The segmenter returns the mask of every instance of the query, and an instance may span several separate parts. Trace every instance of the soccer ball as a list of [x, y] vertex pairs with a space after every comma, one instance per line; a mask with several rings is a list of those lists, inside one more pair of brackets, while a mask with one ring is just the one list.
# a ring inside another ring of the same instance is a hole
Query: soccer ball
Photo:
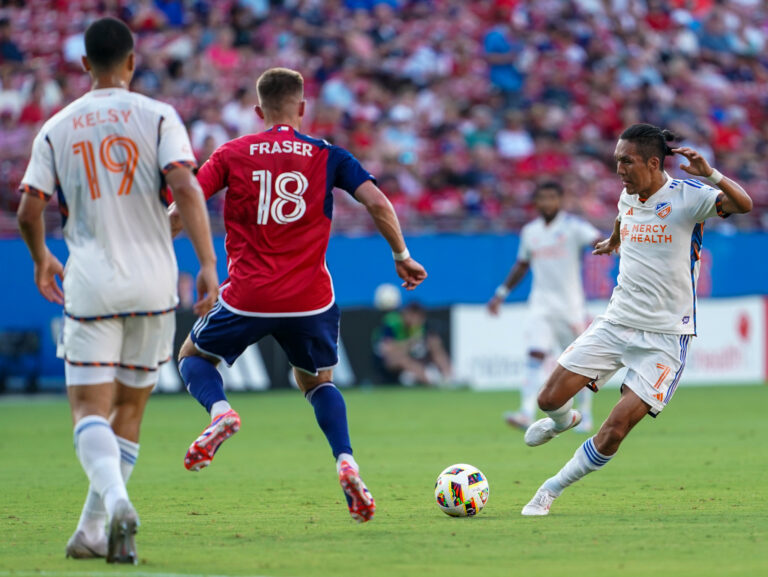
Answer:
[[381, 311], [389, 311], [394, 310], [400, 307], [402, 300], [400, 289], [396, 286], [389, 283], [382, 283], [376, 289], [374, 295], [374, 306]]
[[484, 474], [478, 469], [468, 464], [455, 464], [442, 471], [438, 477], [435, 486], [435, 498], [438, 505], [443, 512], [450, 516], [459, 517], [473, 516], [480, 512], [487, 503], [489, 495], [489, 484]]

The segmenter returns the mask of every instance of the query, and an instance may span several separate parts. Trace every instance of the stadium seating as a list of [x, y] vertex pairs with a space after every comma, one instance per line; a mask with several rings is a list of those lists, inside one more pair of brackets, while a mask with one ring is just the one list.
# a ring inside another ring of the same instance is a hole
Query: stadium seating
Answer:
[[[557, 177], [569, 191], [569, 208], [607, 229], [614, 216], [617, 184], [611, 161], [616, 138], [623, 126], [642, 119], [678, 131], [724, 172], [743, 182], [758, 205], [753, 214], [715, 226], [768, 229], [768, 166], [763, 160], [768, 144], [768, 61], [765, 50], [768, 9], [759, 1], [653, 0], [635, 2], [484, 0], [419, 0], [292, 2], [259, 0], [223, 1], [43, 1], [2, 3], [0, 20], [0, 236], [15, 236], [16, 187], [22, 176], [40, 110], [44, 119], [89, 88], [78, 62], [84, 28], [109, 5], [137, 31], [138, 68], [133, 88], [174, 104], [190, 128], [201, 162], [211, 153], [224, 133], [230, 137], [259, 127], [251, 115], [256, 77], [268, 66], [283, 65], [299, 69], [306, 77], [309, 108], [304, 130], [350, 148], [378, 178], [410, 232], [516, 230], [530, 215], [529, 196], [537, 180]], [[367, 233], [370, 221], [345, 195], [338, 195], [334, 226], [338, 232]], [[55, 200], [48, 211], [48, 227], [55, 235], [60, 223]], [[220, 215], [221, 199], [212, 201], [213, 212]], [[213, 219], [216, 230], [221, 231], [221, 217]]]

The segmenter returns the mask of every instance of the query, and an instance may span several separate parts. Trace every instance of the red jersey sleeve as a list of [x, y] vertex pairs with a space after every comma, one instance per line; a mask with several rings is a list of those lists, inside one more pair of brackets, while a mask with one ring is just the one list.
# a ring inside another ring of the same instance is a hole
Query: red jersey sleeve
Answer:
[[225, 157], [226, 151], [224, 145], [216, 150], [206, 162], [202, 165], [197, 174], [197, 178], [202, 188], [206, 200], [227, 186], [229, 172], [227, 163]]

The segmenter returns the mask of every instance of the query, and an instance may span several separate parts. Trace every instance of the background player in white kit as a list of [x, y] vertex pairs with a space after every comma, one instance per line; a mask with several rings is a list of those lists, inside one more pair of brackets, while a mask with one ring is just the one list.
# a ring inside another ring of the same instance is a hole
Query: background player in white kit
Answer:
[[[64, 305], [66, 314], [59, 354], [64, 357], [67, 389], [74, 423], [74, 441], [77, 455], [91, 483], [78, 527], [67, 545], [66, 554], [75, 558], [106, 557], [108, 562], [137, 563], [134, 539], [138, 518], [124, 487], [137, 459], [139, 430], [144, 408], [157, 378], [158, 365], [170, 357], [175, 326], [177, 266], [171, 240], [170, 223], [161, 194], [167, 181], [201, 264], [197, 285], [200, 301], [194, 306], [199, 315], [209, 310], [218, 296], [218, 278], [207, 213], [200, 187], [190, 169], [195, 163], [186, 131], [173, 107], [127, 91], [134, 69], [133, 37], [127, 26], [118, 20], [105, 18], [91, 24], [85, 34], [86, 57], [82, 60], [93, 81], [91, 91], [65, 108], [44, 124], [33, 144], [32, 155], [20, 188], [24, 193], [18, 211], [19, 228], [33, 258], [35, 283], [45, 298]], [[69, 257], [65, 271], [46, 246], [42, 213], [54, 191], [58, 193]], [[57, 285], [56, 276], [63, 278], [63, 290]], [[109, 536], [104, 530], [109, 519]]]
[[[490, 313], [496, 316], [507, 296], [524, 278], [530, 269], [534, 275], [528, 302], [529, 310], [525, 334], [528, 351], [520, 411], [505, 413], [505, 420], [511, 425], [524, 430], [534, 421], [537, 409], [537, 395], [546, 377], [545, 371], [549, 368], [554, 355], [559, 355], [586, 328], [587, 318], [581, 273], [582, 251], [587, 246], [593, 246], [600, 238], [600, 232], [587, 221], [561, 210], [563, 188], [556, 182], [543, 182], [537, 186], [533, 199], [540, 216], [524, 226], [521, 232], [518, 256], [506, 279], [497, 289], [488, 306]], [[592, 392], [584, 388], [579, 397], [579, 407], [583, 418], [577, 429], [588, 433], [592, 428]]]
[[[572, 458], [556, 475], [545, 482], [522, 511], [522, 515], [547, 515], [552, 502], [566, 487], [609, 462], [630, 430], [647, 414], [656, 417], [670, 400], [681, 378], [691, 337], [696, 335], [696, 288], [699, 272], [704, 220], [711, 217], [750, 212], [752, 200], [741, 186], [712, 168], [698, 152], [689, 148], [670, 149], [666, 142], [676, 140], [673, 134], [648, 124], [634, 124], [623, 132], [614, 152], [618, 172], [624, 186], [618, 205], [619, 212], [611, 237], [597, 244], [594, 254], [609, 254], [621, 248], [620, 269], [616, 287], [604, 315], [597, 317], [591, 325], [561, 356], [557, 366], [539, 395], [539, 407], [550, 416], [534, 423], [526, 432], [525, 441], [530, 446], [542, 445], [579, 422], [580, 414], [572, 408], [574, 395], [586, 386], [597, 389], [623, 366], [628, 369], [621, 391], [621, 397], [596, 435], [579, 447]], [[682, 154], [690, 163], [679, 167], [690, 175], [707, 178], [717, 189], [694, 179], [682, 180], [672, 179], [664, 170], [664, 157], [672, 154]]]

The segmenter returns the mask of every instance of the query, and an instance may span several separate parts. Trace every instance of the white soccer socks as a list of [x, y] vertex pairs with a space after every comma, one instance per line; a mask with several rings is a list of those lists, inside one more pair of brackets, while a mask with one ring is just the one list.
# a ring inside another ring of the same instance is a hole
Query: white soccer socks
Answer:
[[613, 455], [607, 456], [597, 451], [594, 444], [594, 436], [583, 443], [576, 451], [572, 457], [555, 476], [545, 481], [542, 487], [548, 490], [556, 496], [559, 496], [565, 488], [592, 472], [600, 469], [604, 466], [612, 459]]
[[210, 413], [212, 421], [216, 419], [220, 415], [225, 413], [231, 409], [229, 402], [225, 400], [213, 402]]
[[[87, 539], [92, 542], [104, 537], [107, 518], [107, 513], [101, 498], [91, 485], [83, 507], [76, 531], [83, 531]], [[126, 485], [133, 471], [139, 453], [139, 444], [117, 436], [116, 437], [120, 452], [120, 469], [123, 480]]]
[[337, 473], [340, 473], [341, 467], [342, 462], [347, 462], [355, 471], [359, 471], [359, 467], [352, 455], [348, 453], [341, 453], [337, 458], [336, 463]]
[[572, 425], [573, 418], [571, 412], [573, 405], [573, 400], [571, 397], [564, 405], [557, 409], [550, 411], [544, 411], [554, 422], [554, 427], [555, 431], [562, 431], [568, 428]]
[[75, 425], [74, 434], [74, 442], [77, 455], [90, 481], [92, 490], [101, 496], [108, 516], [111, 517], [114, 512], [116, 504], [122, 500], [129, 501], [121, 469], [121, 448], [108, 421], [102, 417], [94, 415], [90, 415], [83, 418]]

